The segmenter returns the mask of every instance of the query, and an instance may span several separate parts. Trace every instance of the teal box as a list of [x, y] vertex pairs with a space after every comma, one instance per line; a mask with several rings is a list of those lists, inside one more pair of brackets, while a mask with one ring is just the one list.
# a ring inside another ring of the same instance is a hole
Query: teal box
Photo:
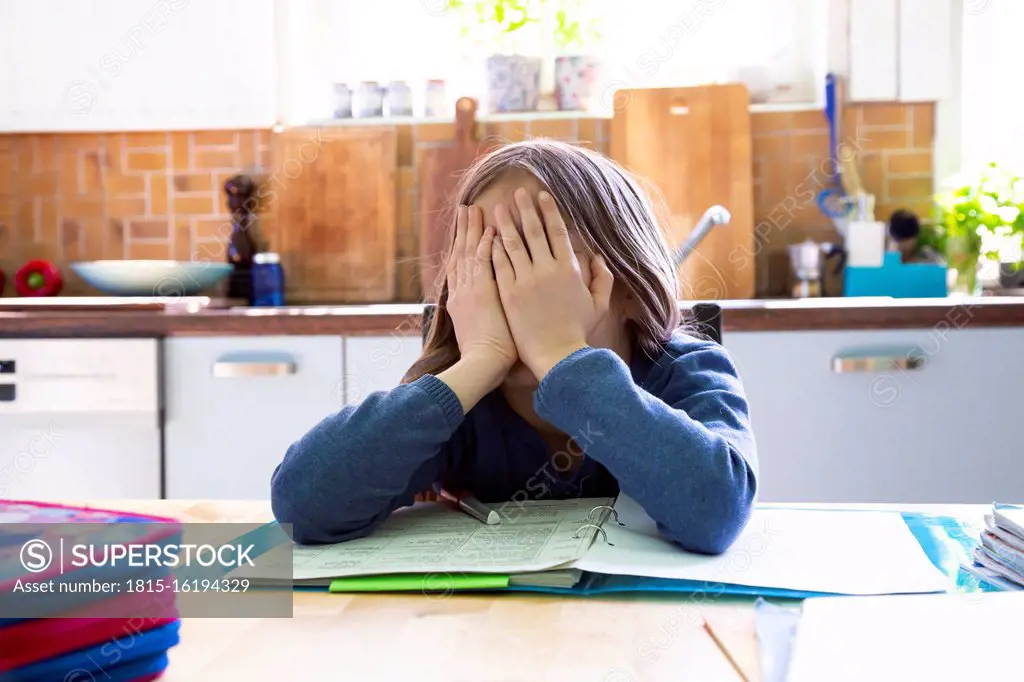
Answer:
[[846, 267], [844, 275], [844, 295], [849, 297], [854, 296], [889, 296], [895, 298], [939, 298], [948, 296], [947, 266], [943, 265], [912, 263], [903, 265], [900, 252], [885, 252], [882, 267]]

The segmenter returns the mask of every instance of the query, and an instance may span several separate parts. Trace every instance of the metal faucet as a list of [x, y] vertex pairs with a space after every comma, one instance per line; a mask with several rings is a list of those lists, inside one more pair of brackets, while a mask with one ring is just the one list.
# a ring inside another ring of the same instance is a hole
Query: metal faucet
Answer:
[[715, 205], [707, 209], [683, 245], [673, 253], [674, 266], [678, 268], [689, 255], [695, 250], [697, 246], [714, 226], [728, 224], [731, 219], [731, 213], [721, 205]]

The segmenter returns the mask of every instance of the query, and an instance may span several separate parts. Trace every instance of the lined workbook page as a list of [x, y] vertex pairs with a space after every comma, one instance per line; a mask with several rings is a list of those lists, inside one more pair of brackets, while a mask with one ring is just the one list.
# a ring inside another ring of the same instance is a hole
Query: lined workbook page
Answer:
[[764, 508], [756, 510], [742, 534], [724, 555], [710, 556], [688, 553], [661, 537], [656, 525], [635, 500], [620, 495], [615, 506], [623, 527], [606, 520], [607, 544], [598, 539], [588, 554], [573, 566], [596, 573], [692, 580], [813, 592], [858, 595], [942, 592], [950, 587], [950, 580], [934, 567], [898, 512], [828, 511]]
[[[545, 570], [562, 566], [580, 558], [592, 543], [596, 528], [586, 528], [595, 507], [613, 504], [611, 497], [554, 501], [530, 501], [504, 504], [499, 510], [503, 519], [500, 525], [489, 526], [462, 512], [442, 504], [422, 504], [395, 512], [369, 537], [332, 545], [295, 547], [293, 558], [294, 580], [401, 573], [462, 572], [513, 573]], [[598, 511], [592, 519], [602, 518]]]

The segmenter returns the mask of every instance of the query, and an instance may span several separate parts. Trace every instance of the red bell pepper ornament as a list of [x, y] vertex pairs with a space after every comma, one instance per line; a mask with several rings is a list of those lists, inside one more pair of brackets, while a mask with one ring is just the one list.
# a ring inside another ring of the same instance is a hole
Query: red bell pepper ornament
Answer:
[[63, 286], [63, 281], [59, 269], [49, 261], [41, 260], [33, 260], [22, 266], [15, 274], [14, 283], [18, 295], [24, 297], [36, 297], [55, 296], [59, 294]]

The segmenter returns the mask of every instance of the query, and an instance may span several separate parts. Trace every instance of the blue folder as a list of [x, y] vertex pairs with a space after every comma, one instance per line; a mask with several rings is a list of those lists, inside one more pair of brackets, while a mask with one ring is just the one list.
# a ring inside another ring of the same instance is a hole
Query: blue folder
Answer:
[[[572, 588], [520, 586], [481, 590], [465, 590], [465, 592], [527, 592], [576, 596], [586, 596], [607, 594], [656, 592], [700, 595], [701, 600], [723, 596], [743, 596], [797, 599], [834, 595], [827, 593], [709, 582], [702, 580], [688, 580], [653, 578], [637, 576], [609, 575], [585, 572], [580, 581]], [[970, 563], [981, 529], [972, 527], [954, 517], [908, 512], [901, 515], [930, 561], [954, 584], [957, 592], [982, 592], [995, 591], [994, 587], [961, 571], [961, 564]], [[326, 591], [326, 587], [295, 586], [297, 591]]]

